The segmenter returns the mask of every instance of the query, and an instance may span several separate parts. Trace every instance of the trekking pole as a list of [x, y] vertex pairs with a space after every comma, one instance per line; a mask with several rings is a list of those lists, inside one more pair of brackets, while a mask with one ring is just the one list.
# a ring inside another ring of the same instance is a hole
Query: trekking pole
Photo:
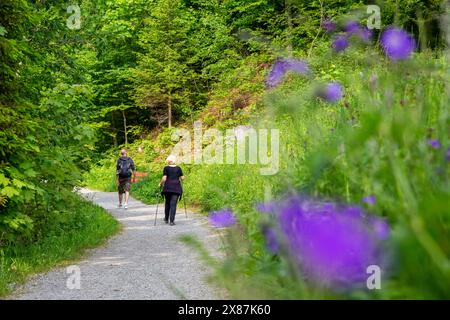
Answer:
[[158, 211], [161, 194], [161, 188], [158, 193], [157, 201], [157, 205], [155, 217], [154, 226], [156, 226], [157, 218]]
[[[186, 219], [188, 218], [186, 206], [185, 195], [184, 193], [183, 197], [185, 212]], [[183, 194], [184, 192], [184, 185], [182, 184]]]
[[183, 198], [184, 202], [185, 212], [186, 220], [188, 218], [186, 206], [186, 203], [185, 198]]

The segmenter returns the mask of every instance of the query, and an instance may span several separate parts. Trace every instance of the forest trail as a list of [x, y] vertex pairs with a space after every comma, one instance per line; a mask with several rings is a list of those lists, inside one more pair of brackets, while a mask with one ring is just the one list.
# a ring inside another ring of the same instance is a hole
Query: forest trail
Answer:
[[117, 193], [97, 192], [83, 189], [79, 192], [85, 197], [109, 211], [122, 225], [124, 230], [109, 240], [105, 246], [90, 250], [82, 261], [72, 263], [80, 268], [81, 275], [80, 289], [68, 289], [67, 282], [70, 275], [65, 267], [59, 267], [47, 273], [32, 277], [26, 284], [18, 288], [9, 299], [64, 299], [109, 299], [220, 299], [224, 298], [222, 291], [208, 283], [207, 278], [211, 270], [203, 264], [197, 252], [179, 240], [179, 236], [186, 234], [194, 235], [203, 243], [210, 252], [214, 251], [216, 257], [219, 244], [217, 236], [207, 225], [209, 221], [204, 217], [190, 213], [186, 219], [183, 206], [178, 209], [175, 226], [166, 225], [163, 221], [163, 207], [159, 205], [157, 224], [154, 226], [156, 205], [147, 205], [131, 198], [127, 210], [117, 208]]

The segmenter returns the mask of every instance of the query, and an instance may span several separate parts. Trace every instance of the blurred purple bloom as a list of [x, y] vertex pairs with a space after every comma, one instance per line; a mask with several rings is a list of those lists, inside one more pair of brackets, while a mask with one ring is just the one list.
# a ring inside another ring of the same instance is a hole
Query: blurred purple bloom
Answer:
[[266, 83], [268, 87], [274, 87], [279, 84], [282, 80], [284, 76], [287, 71], [289, 65], [287, 61], [283, 59], [277, 59], [274, 64], [269, 74], [266, 79]]
[[256, 209], [259, 211], [263, 213], [273, 213], [276, 211], [277, 205], [275, 202], [269, 202], [265, 203], [261, 203], [256, 206]]
[[373, 32], [366, 27], [361, 27], [356, 31], [356, 35], [362, 40], [366, 42], [369, 42], [372, 38]]
[[287, 242], [289, 250], [304, 275], [308, 278], [321, 283], [346, 287], [351, 286], [365, 285], [367, 277], [366, 270], [369, 265], [384, 265], [385, 257], [380, 247], [389, 235], [389, 226], [385, 221], [368, 217], [361, 207], [324, 204], [315, 200], [292, 197], [285, 201], [279, 212], [279, 222]]
[[450, 148], [448, 148], [446, 154], [446, 161], [450, 161]]
[[343, 89], [340, 83], [334, 81], [329, 83], [323, 87], [318, 90], [317, 96], [331, 103], [333, 103], [337, 102], [342, 98], [343, 94]]
[[217, 228], [229, 227], [235, 225], [236, 223], [236, 218], [232, 212], [231, 210], [225, 209], [224, 210], [214, 211], [216, 212], [211, 212], [209, 215], [209, 220], [212, 225]]
[[359, 22], [355, 21], [349, 21], [344, 25], [343, 30], [346, 32], [352, 34], [350, 33], [355, 33], [359, 31], [360, 30], [360, 26]]
[[384, 240], [388, 239], [388, 238], [390, 234], [390, 230], [389, 225], [386, 220], [379, 218], [372, 218], [371, 221], [372, 229], [376, 235], [379, 239]]
[[274, 229], [273, 229], [269, 227], [263, 227], [263, 233], [264, 235], [267, 248], [271, 253], [275, 254], [279, 252], [279, 246], [276, 233], [275, 233]]
[[326, 31], [326, 32], [330, 33], [336, 30], [336, 25], [332, 20], [327, 18], [322, 22], [322, 26]]
[[301, 74], [309, 74], [309, 68], [307, 63], [301, 60], [291, 58], [287, 59], [279, 58], [275, 62], [269, 74], [266, 79], [266, 85], [269, 87], [274, 87], [278, 85], [283, 79], [283, 78], [287, 72], [292, 71]]
[[365, 213], [364, 213], [363, 209], [359, 206], [355, 206], [352, 205], [342, 208], [342, 212], [347, 216], [350, 217], [359, 218], [363, 218]]
[[362, 199], [363, 202], [369, 205], [375, 205], [376, 203], [376, 197], [372, 195], [368, 196], [367, 196]]
[[409, 34], [405, 31], [399, 28], [390, 27], [384, 31], [381, 36], [381, 45], [383, 48], [386, 55], [393, 61], [402, 60], [409, 58], [411, 54], [416, 48], [416, 42], [414, 38]]
[[292, 71], [296, 72], [300, 74], [306, 74], [309, 72], [309, 68], [306, 62], [296, 59], [288, 59], [288, 70], [286, 71]]
[[349, 46], [349, 42], [348, 41], [347, 36], [343, 35], [338, 35], [336, 36], [335, 36], [331, 46], [334, 51], [338, 53], [343, 51]]
[[348, 36], [355, 35], [360, 39], [366, 42], [368, 42], [372, 39], [373, 32], [370, 30], [365, 26], [361, 26], [359, 22], [355, 21], [349, 21], [344, 25], [343, 29], [347, 34]]
[[440, 141], [435, 139], [431, 139], [427, 141], [428, 145], [435, 149], [439, 149], [441, 146], [440, 142], [438, 142]]

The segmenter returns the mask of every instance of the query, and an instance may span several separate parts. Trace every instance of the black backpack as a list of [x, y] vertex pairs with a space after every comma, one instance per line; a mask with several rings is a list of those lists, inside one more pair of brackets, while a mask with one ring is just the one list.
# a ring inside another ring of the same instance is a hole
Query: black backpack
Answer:
[[131, 177], [132, 174], [131, 169], [132, 162], [131, 158], [127, 158], [129, 157], [125, 158], [120, 158], [118, 162], [118, 168], [117, 172], [120, 178], [126, 178]]

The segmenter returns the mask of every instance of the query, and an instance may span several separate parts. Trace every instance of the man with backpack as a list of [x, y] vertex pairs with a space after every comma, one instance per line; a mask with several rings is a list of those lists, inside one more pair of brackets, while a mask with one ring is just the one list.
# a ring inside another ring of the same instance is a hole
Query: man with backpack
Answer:
[[134, 175], [135, 171], [135, 165], [133, 161], [130, 157], [127, 157], [127, 151], [123, 149], [121, 152], [121, 156], [117, 161], [116, 170], [117, 168], [117, 180], [116, 180], [118, 187], [119, 199], [119, 203], [118, 207], [121, 208], [122, 206], [123, 195], [125, 192], [125, 201], [124, 208], [127, 209], [128, 205], [129, 194], [131, 187], [132, 176]]

